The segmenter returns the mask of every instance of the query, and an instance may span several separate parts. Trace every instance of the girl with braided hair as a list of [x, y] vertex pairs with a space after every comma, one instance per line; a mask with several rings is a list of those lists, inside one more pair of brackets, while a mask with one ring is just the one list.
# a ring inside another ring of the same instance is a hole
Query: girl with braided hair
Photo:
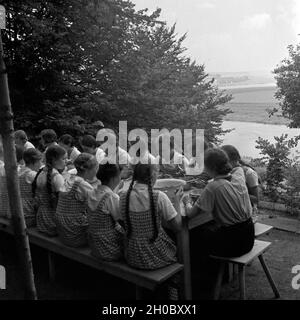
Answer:
[[78, 175], [71, 175], [70, 178], [66, 179], [64, 189], [60, 191], [55, 217], [58, 235], [64, 244], [73, 247], [79, 247], [87, 244], [87, 228], [88, 224], [86, 212], [87, 210], [87, 201], [90, 193], [91, 193], [95, 190], [88, 181], [94, 180], [98, 169], [98, 163], [96, 159], [93, 155], [86, 153], [82, 153], [75, 159], [74, 164]]
[[156, 180], [158, 172], [157, 165], [144, 164], [138, 163], [134, 168], [133, 178], [130, 186], [128, 192], [121, 192], [120, 199], [121, 216], [123, 220], [126, 233], [126, 254], [125, 256], [127, 263], [133, 267], [141, 269], [157, 269], [176, 262], [176, 246], [163, 228], [163, 225], [167, 225], [176, 232], [181, 229], [181, 216], [176, 211], [171, 202], [166, 194], [160, 191], [153, 191], [152, 187]]
[[23, 156], [24, 161], [25, 165], [24, 169], [19, 173], [19, 181], [24, 215], [27, 227], [34, 226], [36, 223], [36, 212], [37, 206], [35, 200], [32, 196], [32, 184], [34, 180], [37, 173], [42, 165], [42, 155], [40, 151], [34, 148], [30, 148], [25, 150]]
[[124, 231], [121, 225], [123, 224], [121, 220], [119, 208], [119, 197], [115, 192], [121, 180], [121, 170], [118, 165], [106, 163], [99, 166], [97, 177], [101, 181], [101, 185], [96, 189], [94, 196], [91, 196], [88, 201], [88, 236], [89, 244], [92, 250], [92, 255], [100, 259], [111, 261], [116, 261], [123, 257], [123, 235]]
[[55, 145], [48, 148], [45, 154], [45, 166], [39, 170], [32, 184], [32, 193], [37, 202], [38, 207], [36, 220], [38, 230], [50, 236], [55, 236], [57, 233], [55, 219], [55, 214], [58, 196], [59, 191], [63, 190], [64, 184], [64, 179], [60, 172], [64, 172], [67, 156], [66, 152], [62, 147]]

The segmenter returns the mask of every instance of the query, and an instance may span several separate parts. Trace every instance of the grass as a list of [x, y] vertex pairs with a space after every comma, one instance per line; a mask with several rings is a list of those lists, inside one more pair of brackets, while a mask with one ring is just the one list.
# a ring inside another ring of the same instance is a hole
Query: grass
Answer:
[[281, 117], [275, 116], [269, 117], [268, 112], [267, 114], [267, 109], [271, 109], [278, 106], [278, 105], [266, 103], [229, 103], [224, 107], [229, 109], [234, 113], [228, 114], [225, 118], [225, 120], [230, 121], [253, 122], [269, 124], [274, 124], [285, 125], [289, 122], [287, 120]]
[[269, 109], [278, 108], [279, 102], [275, 99], [274, 95], [276, 91], [276, 87], [258, 87], [256, 88], [242, 88], [226, 90], [228, 91], [226, 92], [232, 94], [233, 98], [230, 103], [227, 104], [223, 107], [229, 109], [233, 112], [226, 116], [224, 120], [230, 121], [253, 122], [271, 124], [285, 125], [289, 122], [287, 120], [281, 117], [275, 116], [269, 117], [267, 110]]

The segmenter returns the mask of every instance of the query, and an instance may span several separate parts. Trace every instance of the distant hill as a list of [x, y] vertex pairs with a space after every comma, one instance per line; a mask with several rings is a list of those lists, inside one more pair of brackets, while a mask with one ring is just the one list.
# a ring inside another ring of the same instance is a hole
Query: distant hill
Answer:
[[209, 77], [215, 79], [217, 85], [221, 88], [239, 88], [243, 87], [270, 86], [275, 86], [275, 80], [271, 72], [263, 71], [258, 71], [254, 72], [219, 72], [209, 73]]

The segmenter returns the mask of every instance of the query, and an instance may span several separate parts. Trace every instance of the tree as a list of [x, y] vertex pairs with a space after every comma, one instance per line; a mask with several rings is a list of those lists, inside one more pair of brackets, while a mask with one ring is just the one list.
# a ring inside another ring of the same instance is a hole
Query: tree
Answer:
[[208, 81], [204, 66], [199, 65], [184, 55], [185, 51], [183, 44], [185, 36], [178, 37], [175, 31], [175, 26], [170, 27], [159, 21], [160, 9], [149, 15], [147, 10], [135, 11], [133, 2], [118, 0], [73, 1], [69, 0], [48, 1], [28, 0], [20, 2], [7, 0], [3, 1], [8, 11], [8, 28], [4, 40], [8, 54], [7, 63], [9, 67], [12, 102], [17, 126], [35, 133], [46, 127], [51, 127], [60, 133], [67, 131], [76, 136], [91, 128], [95, 120], [100, 120], [112, 128], [118, 128], [118, 120], [127, 120], [129, 129], [136, 127], [151, 128], [204, 128], [209, 140], [216, 140], [217, 135], [224, 133], [221, 128], [223, 117], [230, 111], [219, 107], [231, 99], [215, 87], [213, 81]]
[[289, 127], [300, 127], [300, 45], [295, 46], [291, 45], [288, 48], [289, 58], [284, 59], [278, 67], [274, 70], [275, 78], [277, 82], [278, 89], [275, 95], [277, 99], [281, 100], [280, 104], [282, 115], [290, 120]]
[[6, 177], [10, 208], [12, 215], [12, 224], [17, 246], [17, 250], [22, 276], [25, 298], [35, 300], [37, 299], [30, 249], [28, 236], [26, 230], [25, 220], [22, 205], [18, 180], [16, 154], [13, 133], [14, 129], [12, 113], [10, 101], [6, 67], [3, 58], [3, 51], [1, 29], [0, 27], [0, 137], [3, 141], [4, 157]]

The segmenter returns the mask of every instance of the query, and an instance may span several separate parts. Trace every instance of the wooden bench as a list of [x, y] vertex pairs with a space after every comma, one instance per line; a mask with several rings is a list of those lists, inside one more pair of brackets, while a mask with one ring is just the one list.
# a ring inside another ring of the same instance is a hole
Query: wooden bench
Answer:
[[273, 226], [268, 225], [256, 222], [254, 225], [255, 231], [255, 238], [257, 238], [265, 234], [268, 234], [273, 228]]
[[215, 287], [214, 294], [214, 298], [215, 300], [219, 298], [222, 283], [223, 275], [226, 263], [230, 263], [238, 266], [239, 272], [240, 297], [240, 299], [244, 300], [246, 299], [245, 286], [245, 266], [252, 262], [257, 256], [261, 264], [265, 273], [274, 293], [276, 298], [279, 298], [280, 296], [279, 292], [274, 282], [267, 266], [265, 262], [263, 257], [263, 253], [271, 246], [271, 242], [256, 240], [255, 241], [253, 248], [250, 252], [242, 256], [238, 257], [227, 257], [211, 256], [211, 258], [215, 259], [220, 261], [220, 267]]
[[[90, 250], [88, 247], [84, 248], [74, 248], [66, 246], [56, 237], [49, 237], [38, 232], [36, 228], [27, 228], [30, 243], [48, 250], [48, 257], [50, 278], [54, 278], [55, 274], [55, 268], [53, 256], [53, 253], [58, 254], [81, 263], [88, 266], [107, 273], [132, 283], [136, 285], [136, 297], [137, 299], [141, 298], [143, 290], [146, 289], [154, 291], [162, 284], [176, 274], [183, 271], [183, 265], [179, 263], [175, 263], [166, 267], [160, 269], [147, 271], [135, 269], [129, 266], [124, 261], [116, 262], [112, 262], [102, 261], [95, 258], [90, 254]], [[0, 230], [13, 235], [13, 230], [8, 220], [0, 217]], [[180, 298], [185, 299], [185, 294], [182, 292]]]

